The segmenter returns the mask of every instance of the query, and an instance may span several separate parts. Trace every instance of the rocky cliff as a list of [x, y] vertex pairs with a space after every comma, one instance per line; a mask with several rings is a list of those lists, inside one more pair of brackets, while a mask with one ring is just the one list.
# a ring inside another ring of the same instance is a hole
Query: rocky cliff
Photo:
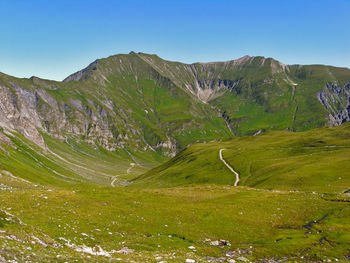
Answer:
[[325, 89], [318, 93], [318, 98], [327, 111], [330, 124], [333, 126], [337, 126], [345, 122], [350, 121], [350, 81], [343, 86], [341, 86], [336, 83], [328, 83], [325, 87]]

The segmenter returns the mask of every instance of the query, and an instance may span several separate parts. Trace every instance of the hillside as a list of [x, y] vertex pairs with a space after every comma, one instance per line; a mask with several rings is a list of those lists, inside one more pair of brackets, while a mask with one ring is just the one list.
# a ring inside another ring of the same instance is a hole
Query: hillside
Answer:
[[288, 131], [274, 131], [255, 136], [242, 137], [220, 142], [193, 145], [180, 153], [169, 161], [157, 167], [134, 179], [135, 185], [158, 187], [170, 187], [194, 184], [216, 184], [233, 185], [236, 179], [234, 174], [223, 164], [219, 157], [219, 149], [224, 149], [222, 155], [225, 161], [233, 167], [235, 171], [239, 173], [240, 177], [239, 185], [265, 189], [313, 191], [322, 192], [337, 192], [341, 193], [350, 189], [350, 164], [349, 160], [350, 148], [350, 123], [333, 128], [325, 128], [296, 133]]

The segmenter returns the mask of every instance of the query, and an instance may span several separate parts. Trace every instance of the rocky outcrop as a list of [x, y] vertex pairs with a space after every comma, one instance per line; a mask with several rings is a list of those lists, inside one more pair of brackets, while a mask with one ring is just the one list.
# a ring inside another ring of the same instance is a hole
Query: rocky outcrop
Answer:
[[193, 81], [185, 84], [186, 87], [190, 90], [192, 94], [197, 95], [198, 99], [206, 103], [213, 99], [214, 99], [222, 95], [227, 91], [234, 92], [238, 93], [236, 89], [242, 78], [234, 79], [228, 79], [220, 78], [220, 76], [216, 76], [209, 68], [209, 70], [206, 68], [211, 66], [211, 64], [194, 64], [186, 66], [186, 70], [189, 72], [193, 79]]
[[240, 80], [240, 79], [236, 80], [222, 79], [207, 79], [203, 80], [197, 79], [196, 85], [197, 89], [197, 95], [200, 100], [207, 102], [210, 100], [220, 96], [221, 95], [227, 90], [231, 92], [236, 92], [237, 94], [237, 90], [235, 90], [235, 87], [239, 84]]
[[15, 130], [21, 133], [27, 138], [43, 148], [46, 148], [44, 141], [37, 128], [42, 128], [42, 124], [39, 116], [36, 110], [38, 103], [38, 99], [37, 95], [13, 83], [9, 83], [12, 85], [12, 89], [11, 89], [0, 84], [0, 127], [5, 128], [9, 130]]
[[319, 100], [324, 107], [328, 113], [328, 118], [331, 126], [336, 126], [340, 125], [345, 122], [350, 121], [350, 82], [349, 82], [343, 86], [339, 86], [338, 84], [334, 83], [328, 83], [323, 91], [319, 92], [317, 95]]

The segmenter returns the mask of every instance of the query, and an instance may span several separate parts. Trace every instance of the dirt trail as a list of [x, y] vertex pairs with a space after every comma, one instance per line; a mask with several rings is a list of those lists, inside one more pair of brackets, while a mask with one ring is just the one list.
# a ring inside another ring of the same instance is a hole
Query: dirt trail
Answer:
[[118, 181], [118, 176], [114, 176], [113, 178], [112, 176], [111, 186], [114, 187], [116, 186], [114, 184], [117, 179]]
[[234, 184], [234, 186], [237, 186], [240, 180], [239, 174], [224, 160], [222, 155], [222, 151], [226, 149], [220, 149], [219, 153], [219, 157], [220, 159], [231, 172], [235, 174], [236, 178], [236, 180]]

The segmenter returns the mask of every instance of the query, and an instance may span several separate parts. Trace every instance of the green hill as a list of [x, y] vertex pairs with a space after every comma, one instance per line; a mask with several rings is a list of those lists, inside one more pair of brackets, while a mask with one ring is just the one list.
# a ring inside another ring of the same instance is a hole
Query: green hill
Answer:
[[350, 148], [350, 124], [346, 124], [333, 128], [323, 128], [304, 132], [276, 131], [270, 132], [256, 136], [242, 137], [226, 141], [192, 145], [167, 162], [134, 179], [136, 185], [159, 187], [181, 186], [191, 184], [221, 184], [232, 185], [235, 181], [235, 176], [223, 163], [219, 158], [219, 150], [224, 148], [223, 157], [240, 175], [240, 185], [258, 188], [286, 190], [300, 190], [324, 192], [343, 192], [349, 189], [350, 183], [350, 164], [349, 160]]

